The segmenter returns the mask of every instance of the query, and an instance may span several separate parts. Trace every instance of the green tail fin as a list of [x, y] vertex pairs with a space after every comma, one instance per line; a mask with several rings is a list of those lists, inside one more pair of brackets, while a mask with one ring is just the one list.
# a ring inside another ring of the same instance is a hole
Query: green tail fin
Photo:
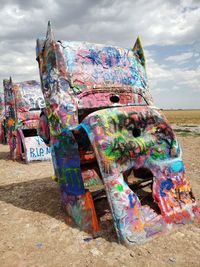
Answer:
[[140, 62], [143, 66], [145, 69], [146, 67], [146, 63], [143, 49], [141, 41], [139, 36], [138, 36], [133, 48], [133, 50], [135, 53]]

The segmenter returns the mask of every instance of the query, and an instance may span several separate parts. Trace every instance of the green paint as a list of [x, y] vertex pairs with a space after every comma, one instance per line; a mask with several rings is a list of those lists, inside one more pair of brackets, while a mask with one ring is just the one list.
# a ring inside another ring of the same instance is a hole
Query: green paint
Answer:
[[119, 192], [123, 192], [124, 190], [122, 185], [120, 183], [119, 185], [118, 183], [117, 188]]

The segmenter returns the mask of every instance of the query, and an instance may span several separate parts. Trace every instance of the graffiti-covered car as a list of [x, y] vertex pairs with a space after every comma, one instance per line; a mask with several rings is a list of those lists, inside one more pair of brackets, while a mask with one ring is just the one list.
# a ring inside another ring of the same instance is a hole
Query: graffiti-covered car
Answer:
[[4, 93], [3, 88], [4, 87], [0, 88], [0, 141], [1, 145], [2, 143], [4, 144], [6, 143], [5, 128], [5, 108]]
[[8, 142], [10, 149], [10, 155], [13, 160], [20, 158], [28, 163], [28, 162], [38, 160], [47, 160], [51, 159], [51, 154], [50, 149], [44, 142], [42, 138], [38, 135], [37, 131], [39, 123], [40, 115], [41, 111], [45, 106], [44, 98], [42, 93], [40, 83], [34, 80], [15, 83], [12, 82], [12, 79], [2, 81], [4, 86], [5, 104], [5, 112], [7, 131]]
[[[92, 232], [99, 231], [98, 219], [96, 215], [92, 196], [85, 186], [85, 181], [90, 178], [94, 180], [102, 179], [119, 241], [127, 245], [141, 243], [166, 230], [193, 220], [200, 215], [183, 165], [181, 148], [172, 129], [163, 114], [154, 106], [147, 79], [143, 49], [139, 37], [133, 48], [127, 49], [111, 46], [81, 42], [57, 41], [56, 42], [49, 23], [46, 39], [38, 39], [36, 51], [43, 91], [47, 108], [47, 116], [50, 129], [50, 138], [53, 151], [54, 165], [60, 187], [63, 206], [67, 214], [67, 218], [71, 218], [81, 229]], [[141, 192], [147, 185], [152, 200], [150, 205], [145, 197], [141, 197]]]

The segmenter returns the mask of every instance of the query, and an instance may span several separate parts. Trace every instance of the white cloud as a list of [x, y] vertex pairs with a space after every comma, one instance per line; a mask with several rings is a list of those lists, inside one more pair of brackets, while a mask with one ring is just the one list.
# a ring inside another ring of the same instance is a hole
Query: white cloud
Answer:
[[151, 91], [154, 97], [155, 104], [160, 107], [165, 108], [200, 108], [200, 65], [196, 68], [190, 69], [189, 68], [173, 67], [168, 64], [159, 64], [154, 60], [154, 55], [147, 50], [146, 52], [147, 66], [147, 71], [148, 73]]
[[193, 52], [185, 52], [187, 53], [178, 54], [180, 55], [171, 56], [165, 59], [167, 61], [171, 61], [176, 63], [177, 64], [182, 64], [186, 62], [193, 57]]
[[162, 90], [159, 88], [157, 88], [159, 82], [164, 81], [170, 81], [174, 80], [174, 75], [173, 73], [166, 65], [162, 64], [162, 65], [157, 63], [154, 58], [152, 54], [147, 50], [145, 52], [147, 64], [147, 72], [150, 84], [150, 87], [154, 90]]
[[[38, 0], [31, 1], [23, 0], [1, 0], [0, 17], [0, 79], [6, 78], [12, 75], [14, 81], [33, 79], [39, 80], [37, 64], [35, 60], [35, 40], [39, 37], [44, 37], [46, 33], [47, 20], [51, 19], [56, 39], [64, 40], [82, 40], [101, 43], [107, 43], [119, 45], [123, 47], [132, 47], [138, 34], [140, 35], [144, 46], [153, 45], [175, 45], [196, 43], [195, 51], [187, 51], [180, 55], [174, 55], [167, 58], [168, 65], [158, 63], [152, 55], [147, 55], [148, 74], [151, 86], [155, 92], [167, 91], [167, 83], [176, 83], [171, 87], [176, 86], [182, 90], [180, 86], [194, 90], [199, 87], [199, 78], [197, 70], [190, 70], [178, 68], [185, 60], [189, 59], [192, 52], [196, 58], [196, 64], [200, 60], [198, 56], [200, 52], [199, 48], [200, 38], [199, 30], [200, 20], [200, 1], [184, 0], [134, 0], [126, 0], [122, 1], [118, 0], [51, 0], [42, 1]], [[177, 63], [177, 68], [170, 68], [170, 63]]]
[[149, 74], [149, 79], [151, 84], [156, 87], [161, 82], [167, 82], [171, 81], [176, 85], [176, 89], [177, 91], [177, 87], [181, 88], [182, 85], [187, 86], [191, 90], [200, 90], [200, 66], [195, 69], [178, 68], [176, 67], [172, 68], [169, 66], [164, 64], [160, 65], [157, 63], [155, 61], [149, 52], [148, 54], [147, 59], [147, 63], [148, 67], [147, 71]]

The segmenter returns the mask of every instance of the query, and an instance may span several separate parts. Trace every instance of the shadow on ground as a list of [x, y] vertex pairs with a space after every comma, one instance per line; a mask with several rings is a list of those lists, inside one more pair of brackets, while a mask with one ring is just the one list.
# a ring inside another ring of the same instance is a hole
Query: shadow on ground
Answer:
[[0, 154], [0, 159], [3, 159], [7, 161], [7, 160], [11, 160], [10, 157], [10, 152], [5, 151], [1, 151]]
[[[38, 179], [25, 182], [9, 184], [9, 185], [0, 186], [0, 200], [13, 205], [22, 209], [28, 210], [41, 213], [46, 214], [54, 218], [64, 222], [65, 220], [65, 214], [61, 207], [60, 201], [60, 197], [58, 185], [54, 182], [49, 178]], [[104, 197], [102, 200], [98, 200], [95, 204], [97, 215], [100, 219], [101, 231], [100, 236], [110, 242], [117, 242], [117, 239], [112, 219], [107, 201]], [[77, 228], [75, 225], [69, 225], [72, 227]]]
[[60, 206], [60, 197], [58, 188], [56, 183], [53, 183], [50, 178], [44, 178], [42, 179], [38, 179], [25, 182], [9, 184], [10, 185], [0, 186], [0, 200], [26, 210], [30, 210], [34, 212], [40, 212], [59, 219], [64, 220]]

